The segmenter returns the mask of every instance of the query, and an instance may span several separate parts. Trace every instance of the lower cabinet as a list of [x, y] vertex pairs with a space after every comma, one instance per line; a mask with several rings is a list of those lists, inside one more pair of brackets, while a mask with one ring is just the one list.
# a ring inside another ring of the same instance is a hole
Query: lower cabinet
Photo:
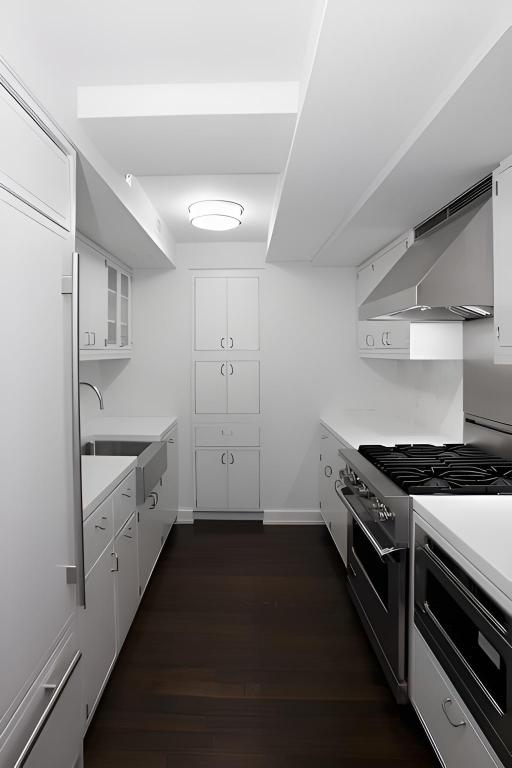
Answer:
[[260, 452], [258, 448], [241, 448], [198, 448], [195, 453], [196, 487], [196, 507], [200, 510], [250, 511], [260, 509]]
[[340, 471], [343, 466], [343, 461], [337, 453], [342, 444], [327, 430], [321, 430], [320, 441], [320, 459], [319, 484], [320, 510], [325, 523], [342, 558], [345, 565], [347, 564], [347, 545], [348, 509], [335, 490], [343, 484], [340, 478]]
[[411, 644], [412, 648], [410, 667], [410, 694], [411, 700], [442, 763], [447, 768], [498, 768], [499, 764], [492, 754], [450, 681], [441, 668], [418, 629], [414, 626]]
[[102, 689], [115, 659], [117, 650], [116, 633], [115, 589], [115, 558], [111, 544], [104, 551], [87, 576], [85, 585], [86, 599], [86, 608], [81, 614], [81, 640], [83, 656], [84, 700], [86, 721], [91, 717]]
[[137, 610], [139, 602], [138, 542], [136, 517], [134, 513], [114, 539], [114, 550], [117, 561], [116, 586], [117, 614], [117, 648], [121, 648]]
[[[144, 592], [169, 530], [167, 511], [162, 507], [160, 491], [155, 489], [138, 509], [138, 540], [139, 562], [139, 579], [140, 595]], [[160, 490], [160, 484], [156, 487]]]

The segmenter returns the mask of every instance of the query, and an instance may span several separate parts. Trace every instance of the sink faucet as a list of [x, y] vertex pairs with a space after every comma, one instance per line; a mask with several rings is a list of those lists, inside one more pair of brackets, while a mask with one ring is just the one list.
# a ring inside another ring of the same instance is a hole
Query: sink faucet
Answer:
[[104, 408], [103, 397], [101, 392], [98, 387], [90, 383], [85, 381], [80, 381], [80, 385], [89, 387], [94, 391], [98, 398], [99, 402], [99, 407], [102, 411]]

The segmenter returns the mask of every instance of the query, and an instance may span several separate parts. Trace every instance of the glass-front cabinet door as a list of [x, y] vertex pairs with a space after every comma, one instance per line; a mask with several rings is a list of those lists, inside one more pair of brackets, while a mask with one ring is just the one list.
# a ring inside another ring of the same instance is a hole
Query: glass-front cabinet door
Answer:
[[119, 274], [117, 269], [111, 265], [107, 265], [108, 279], [108, 304], [107, 339], [107, 346], [118, 346], [118, 280]]
[[120, 334], [120, 347], [126, 347], [130, 345], [130, 334], [131, 330], [130, 325], [130, 296], [131, 280], [128, 274], [120, 273], [120, 324], [119, 328]]

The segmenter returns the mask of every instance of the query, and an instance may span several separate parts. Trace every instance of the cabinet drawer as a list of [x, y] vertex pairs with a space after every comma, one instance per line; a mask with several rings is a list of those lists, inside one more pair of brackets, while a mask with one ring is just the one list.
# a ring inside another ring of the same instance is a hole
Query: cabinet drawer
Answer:
[[114, 523], [114, 533], [118, 532], [129, 518], [135, 511], [136, 507], [136, 483], [135, 470], [133, 470], [122, 482], [116, 489], [113, 495]]
[[113, 536], [113, 527], [112, 498], [109, 497], [88, 517], [84, 524], [84, 553], [85, 573], [87, 574], [104, 550], [112, 540]]
[[236, 447], [241, 446], [245, 447], [260, 446], [260, 430], [258, 424], [230, 423], [225, 424], [198, 425], [195, 429], [195, 443], [196, 447], [209, 447], [217, 446]]
[[0, 144], [0, 184], [11, 191], [41, 213], [67, 229], [70, 228], [71, 174], [71, 159], [47, 134], [34, 119], [2, 85], [0, 85], [0, 124], [2, 128], [2, 140]]
[[[421, 718], [427, 731], [446, 768], [499, 768], [478, 734], [451, 683], [442, 671], [422, 636], [415, 626], [413, 640], [413, 652], [411, 676], [411, 699]], [[465, 725], [456, 725], [464, 721]]]

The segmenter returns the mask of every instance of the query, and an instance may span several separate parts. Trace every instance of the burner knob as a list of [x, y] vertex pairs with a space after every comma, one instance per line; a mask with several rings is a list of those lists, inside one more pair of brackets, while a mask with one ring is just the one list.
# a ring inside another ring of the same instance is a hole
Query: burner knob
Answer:
[[370, 492], [366, 485], [360, 481], [358, 482], [357, 489], [358, 493], [360, 496], [369, 498], [370, 496]]

